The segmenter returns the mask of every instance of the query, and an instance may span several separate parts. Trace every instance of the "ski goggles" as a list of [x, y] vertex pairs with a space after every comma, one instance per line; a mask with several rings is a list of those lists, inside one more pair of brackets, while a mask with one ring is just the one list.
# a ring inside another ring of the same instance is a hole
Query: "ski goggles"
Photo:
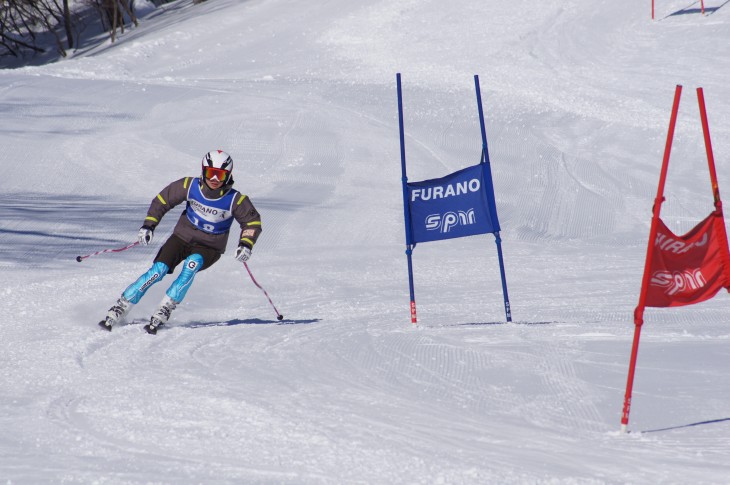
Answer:
[[216, 180], [222, 182], [226, 182], [227, 178], [230, 173], [228, 170], [212, 167], [203, 167], [203, 173], [204, 177], [209, 180]]

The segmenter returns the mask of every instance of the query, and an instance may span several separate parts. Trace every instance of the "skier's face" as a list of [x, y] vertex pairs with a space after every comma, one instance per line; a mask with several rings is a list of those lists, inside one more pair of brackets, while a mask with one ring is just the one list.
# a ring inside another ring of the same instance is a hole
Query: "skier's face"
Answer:
[[226, 170], [213, 167], [204, 167], [203, 172], [205, 179], [206, 183], [209, 187], [213, 189], [217, 189], [224, 185], [225, 181], [229, 177], [230, 172]]
[[210, 179], [206, 178], [206, 184], [212, 189], [216, 189], [220, 188], [223, 184], [223, 182], [217, 179]]
[[221, 168], [209, 167], [203, 167], [203, 177], [205, 177], [205, 181], [211, 189], [216, 189], [225, 183], [231, 173], [227, 170]]

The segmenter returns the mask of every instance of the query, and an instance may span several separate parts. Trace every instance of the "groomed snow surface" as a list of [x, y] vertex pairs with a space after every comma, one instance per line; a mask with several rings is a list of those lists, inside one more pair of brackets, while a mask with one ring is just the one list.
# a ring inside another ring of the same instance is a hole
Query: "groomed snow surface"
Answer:
[[[649, 0], [476, 2], [468, 0], [361, 0], [356, 2], [268, 0], [182, 0], [151, 10], [112, 45], [106, 37], [52, 65], [0, 70], [0, 316], [0, 481], [7, 483], [505, 484], [728, 483], [730, 477], [730, 320], [727, 294], [691, 308], [646, 310], [628, 434], [618, 432], [649, 226], [675, 86], [684, 85], [662, 216], [675, 232], [686, 232], [713, 209], [695, 89], [704, 87], [721, 194], [730, 194], [730, 5], [722, 0], [689, 1], [661, 0], [653, 22]], [[178, 207], [163, 220], [150, 247], [96, 256], [79, 263], [74, 257], [132, 243], [152, 198], [171, 180], [197, 175], [202, 154], [219, 147], [233, 154], [236, 188], [249, 195], [263, 216], [264, 230], [248, 266], [286, 318], [281, 322], [233, 254], [237, 228], [221, 261], [200, 275], [166, 329], [149, 336], [141, 328], [173, 278], [153, 286], [125, 324], [105, 333], [95, 326], [126, 286], [147, 269], [178, 218]], [[419, 325], [410, 325], [395, 80], [402, 72], [409, 181], [436, 178], [478, 162], [481, 148], [473, 75], [480, 74], [513, 321], [506, 324], [493, 235], [417, 245], [413, 255]]]

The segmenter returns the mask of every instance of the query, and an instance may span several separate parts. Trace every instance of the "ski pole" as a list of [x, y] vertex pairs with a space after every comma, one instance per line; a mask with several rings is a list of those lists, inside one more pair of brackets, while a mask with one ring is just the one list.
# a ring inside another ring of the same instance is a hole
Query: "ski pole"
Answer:
[[284, 318], [282, 314], [279, 313], [271, 299], [265, 289], [257, 282], [248, 266], [246, 262], [243, 262], [244, 265], [252, 281], [265, 295], [277, 315], [277, 320], [281, 321]]
[[77, 262], [81, 262], [85, 259], [101, 254], [111, 252], [119, 252], [127, 250], [139, 244], [139, 240], [133, 243], [121, 248], [107, 249], [101, 250], [94, 253], [82, 256], [77, 256], [76, 258]]

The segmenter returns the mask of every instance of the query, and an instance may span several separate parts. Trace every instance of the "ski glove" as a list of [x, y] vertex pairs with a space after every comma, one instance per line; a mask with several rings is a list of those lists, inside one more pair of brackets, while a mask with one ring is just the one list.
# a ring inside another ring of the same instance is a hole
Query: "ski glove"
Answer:
[[242, 262], [245, 262], [250, 258], [252, 253], [250, 248], [242, 244], [240, 245], [239, 245], [235, 253], [235, 259]]
[[153, 234], [154, 228], [147, 226], [142, 226], [138, 233], [138, 240], [141, 245], [146, 246], [150, 244], [153, 238]]

